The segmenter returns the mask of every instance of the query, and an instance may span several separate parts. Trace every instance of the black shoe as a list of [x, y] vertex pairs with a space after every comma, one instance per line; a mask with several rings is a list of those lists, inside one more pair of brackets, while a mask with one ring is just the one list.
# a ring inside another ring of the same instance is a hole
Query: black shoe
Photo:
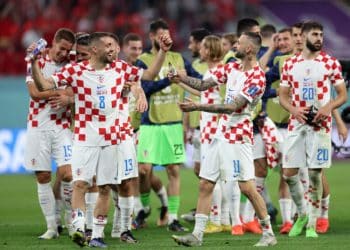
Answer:
[[107, 244], [104, 242], [103, 238], [93, 238], [95, 239], [91, 239], [91, 241], [89, 243], [89, 247], [105, 248], [107, 248]]
[[87, 242], [90, 242], [92, 235], [92, 229], [86, 229], [85, 232], [85, 237]]
[[61, 234], [63, 232], [64, 228], [62, 225], [58, 225], [57, 228], [58, 235], [59, 234]]
[[87, 241], [86, 241], [84, 232], [83, 232], [79, 230], [75, 231], [72, 235], [72, 241], [79, 245], [79, 246], [83, 247], [88, 245]]
[[184, 232], [189, 231], [189, 229], [182, 226], [178, 220], [173, 220], [173, 222], [168, 225], [168, 231], [180, 232]]
[[130, 230], [123, 232], [120, 237], [120, 241], [127, 243], [134, 244], [139, 242], [135, 239]]
[[146, 225], [146, 223], [145, 219], [150, 215], [151, 211], [150, 209], [148, 213], [146, 213], [143, 209], [141, 210], [140, 210], [136, 217], [132, 222], [132, 227], [133, 229], [137, 229], [144, 228]]

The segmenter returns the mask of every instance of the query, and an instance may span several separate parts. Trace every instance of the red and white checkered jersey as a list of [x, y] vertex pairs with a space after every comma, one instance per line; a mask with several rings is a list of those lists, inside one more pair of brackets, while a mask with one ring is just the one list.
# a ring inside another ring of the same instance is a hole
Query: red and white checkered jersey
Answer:
[[[309, 107], [313, 105], [317, 108], [320, 108], [329, 102], [331, 98], [331, 87], [344, 82], [341, 72], [341, 66], [338, 60], [322, 51], [315, 59], [309, 60], [305, 60], [302, 56], [302, 54], [298, 54], [285, 61], [282, 72], [280, 86], [291, 88], [291, 93], [292, 105], [296, 107]], [[320, 123], [320, 127], [314, 127], [315, 130], [323, 129], [327, 132], [330, 132], [331, 124], [331, 114], [328, 118]], [[292, 115], [289, 120], [289, 124], [288, 128], [290, 132], [302, 126]]]
[[128, 64], [124, 61], [120, 60], [116, 61], [108, 65], [103, 70], [94, 70], [90, 65], [88, 61], [70, 64], [63, 68], [61, 72], [53, 75], [53, 79], [58, 86], [65, 85], [70, 85], [73, 89], [75, 101], [75, 117], [74, 142], [79, 145], [86, 146], [101, 146], [119, 144], [127, 135], [131, 135], [131, 125], [129, 129], [130, 122], [126, 122], [121, 110], [128, 110], [125, 104], [129, 99], [122, 96], [122, 92], [125, 82], [130, 81], [139, 81], [143, 73], [143, 70]]
[[[201, 143], [210, 143], [214, 136], [215, 135], [218, 124], [218, 114], [206, 112], [202, 111], [200, 115], [200, 123], [201, 139]], [[203, 104], [220, 104], [221, 102], [220, 89], [218, 85], [201, 92], [200, 102]], [[203, 80], [207, 79], [211, 77], [211, 75], [210, 71], [206, 71], [203, 77]], [[217, 68], [215, 68], [211, 70], [215, 70]]]
[[[47, 100], [39, 100], [37, 101], [30, 98], [29, 107], [29, 113], [27, 119], [27, 129], [48, 130], [60, 130], [63, 128], [70, 128], [70, 107], [63, 107], [59, 109], [53, 109]], [[55, 73], [60, 71], [61, 69], [67, 62], [61, 63], [57, 63], [51, 60], [47, 54], [46, 57], [39, 59], [38, 64], [41, 71], [43, 75], [47, 78]], [[32, 74], [31, 63], [27, 64], [26, 84], [34, 84], [34, 79], [33, 81]]]
[[265, 74], [258, 64], [248, 71], [242, 71], [240, 63], [234, 62], [230, 62], [212, 72], [213, 79], [219, 84], [226, 84], [225, 104], [232, 103], [237, 96], [240, 95], [244, 97], [248, 102], [248, 103], [238, 110], [229, 115], [227, 114], [223, 114], [220, 119], [217, 131], [215, 138], [224, 140], [231, 144], [248, 143], [253, 144], [253, 127], [251, 119], [251, 112], [261, 98], [265, 90]]

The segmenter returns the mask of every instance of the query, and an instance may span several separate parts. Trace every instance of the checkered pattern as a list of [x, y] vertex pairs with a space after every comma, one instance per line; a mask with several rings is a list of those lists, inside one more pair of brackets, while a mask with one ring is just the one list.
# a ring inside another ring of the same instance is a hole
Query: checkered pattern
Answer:
[[[331, 97], [331, 85], [336, 85], [343, 82], [340, 63], [333, 57], [323, 52], [321, 52], [314, 60], [304, 60], [301, 54], [298, 54], [285, 61], [282, 72], [280, 85], [284, 87], [289, 87], [291, 90], [292, 105], [296, 107], [309, 107], [313, 104], [317, 109], [328, 103]], [[331, 126], [331, 114], [327, 119], [321, 123], [319, 127], [313, 128], [317, 131], [322, 129], [329, 133]], [[292, 131], [300, 127], [298, 121], [292, 116], [290, 117], [288, 130]]]
[[132, 130], [128, 113], [128, 97], [123, 97], [122, 92], [125, 82], [130, 81], [139, 81], [143, 71], [136, 67], [128, 65], [126, 62], [119, 60], [110, 64], [103, 70], [96, 71], [91, 68], [88, 61], [67, 65], [62, 71], [52, 77], [58, 86], [68, 84], [72, 87], [75, 97], [75, 125], [74, 134], [76, 143], [86, 146], [101, 146], [118, 144], [130, 136], [132, 136]]
[[275, 125], [270, 118], [266, 117], [264, 121], [264, 126], [260, 129], [261, 135], [265, 145], [265, 151], [268, 165], [272, 168], [273, 168], [280, 164], [281, 156], [280, 158], [281, 154], [278, 148], [278, 144], [281, 140], [278, 135], [278, 131]]
[[[210, 143], [214, 136], [215, 135], [218, 124], [218, 115], [213, 113], [205, 112], [201, 112], [200, 117], [201, 144], [202, 143]], [[203, 104], [217, 104], [221, 103], [220, 89], [219, 86], [215, 86], [201, 92], [201, 96], [200, 101]], [[204, 80], [210, 78], [211, 75], [209, 71], [208, 71], [204, 74], [203, 78]]]
[[230, 115], [225, 114], [220, 118], [217, 133], [215, 137], [223, 139], [232, 144], [238, 143], [249, 143], [253, 144], [253, 126], [251, 120], [251, 111], [257, 104], [263, 95], [265, 88], [265, 75], [262, 69], [257, 65], [248, 71], [242, 71], [240, 65], [235, 62], [233, 63], [229, 63], [212, 72], [213, 79], [220, 84], [226, 83], [226, 88], [225, 103], [229, 104], [234, 102], [238, 95], [242, 96], [247, 100], [247, 104]]
[[[27, 119], [27, 125], [28, 129], [53, 130], [61, 129], [70, 127], [70, 114], [71, 112], [69, 107], [63, 107], [59, 109], [52, 109], [50, 105], [47, 100], [34, 100], [30, 97], [29, 109], [29, 113]], [[44, 58], [40, 58], [38, 62], [39, 67], [44, 77], [48, 77], [57, 72], [64, 66], [65, 62], [59, 64], [49, 59], [48, 55]], [[32, 72], [31, 65], [29, 62], [27, 65], [26, 84], [34, 84], [34, 81], [32, 77]]]

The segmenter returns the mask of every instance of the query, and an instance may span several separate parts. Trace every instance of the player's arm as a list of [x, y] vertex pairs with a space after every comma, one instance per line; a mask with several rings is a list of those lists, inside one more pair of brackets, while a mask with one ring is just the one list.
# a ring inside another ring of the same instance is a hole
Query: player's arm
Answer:
[[344, 81], [341, 82], [341, 83], [334, 86], [335, 90], [336, 90], [337, 94], [336, 98], [332, 99], [325, 105], [318, 109], [317, 114], [316, 114], [313, 121], [315, 122], [321, 120], [322, 120], [329, 116], [333, 110], [339, 107], [347, 101], [347, 94], [346, 87]]
[[225, 104], [202, 104], [196, 103], [191, 100], [186, 98], [186, 102], [179, 103], [179, 105], [182, 111], [186, 112], [197, 111], [203, 111], [213, 113], [219, 113], [230, 114], [236, 111], [245, 106], [248, 102], [248, 100], [243, 96], [239, 94], [235, 97], [231, 103]]
[[49, 90], [53, 90], [56, 89], [56, 86], [53, 79], [51, 77], [49, 78], [45, 78], [39, 68], [39, 66], [37, 60], [33, 60], [32, 63], [32, 74], [34, 81], [35, 84], [38, 90], [41, 92]]
[[28, 82], [27, 86], [29, 94], [33, 100], [37, 101], [41, 100], [45, 100], [49, 99], [49, 98], [57, 95], [57, 93], [55, 90], [51, 90], [43, 91], [44, 92], [39, 91], [34, 83], [35, 82], [29, 81], [31, 82]]
[[337, 127], [339, 138], [342, 142], [345, 142], [347, 138], [348, 134], [348, 130], [337, 109], [335, 109], [332, 111], [332, 115], [335, 120], [335, 122]]
[[306, 114], [308, 111], [308, 107], [295, 107], [291, 104], [290, 100], [289, 91], [290, 88], [285, 86], [280, 86], [279, 91], [279, 101], [282, 107], [294, 116], [300, 123], [305, 124], [305, 122], [307, 119]]
[[157, 54], [155, 59], [150, 67], [143, 72], [142, 79], [145, 80], [153, 80], [158, 74], [162, 66], [165, 59], [166, 52], [169, 51], [172, 45], [172, 41], [170, 35], [168, 34], [163, 34], [160, 38], [159, 45], [160, 43], [160, 48]]
[[183, 72], [179, 71], [176, 75], [168, 75], [168, 77], [171, 81], [179, 83], [180, 82], [194, 89], [199, 91], [203, 91], [209, 89], [209, 88], [217, 85], [217, 83], [211, 78], [204, 80], [188, 76]]
[[136, 99], [136, 110], [139, 112], [144, 112], [146, 111], [148, 107], [148, 103], [146, 98], [145, 93], [139, 83], [135, 83], [130, 86], [130, 89], [132, 93]]

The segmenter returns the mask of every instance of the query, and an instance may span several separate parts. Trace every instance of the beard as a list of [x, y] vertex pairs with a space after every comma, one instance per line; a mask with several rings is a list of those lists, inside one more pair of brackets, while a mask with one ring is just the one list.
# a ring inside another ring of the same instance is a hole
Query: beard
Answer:
[[235, 55], [236, 58], [240, 59], [244, 59], [246, 55], [244, 52], [237, 51]]
[[318, 44], [315, 44], [311, 43], [307, 38], [306, 43], [306, 47], [312, 52], [317, 52], [321, 50], [323, 45], [322, 43]]

